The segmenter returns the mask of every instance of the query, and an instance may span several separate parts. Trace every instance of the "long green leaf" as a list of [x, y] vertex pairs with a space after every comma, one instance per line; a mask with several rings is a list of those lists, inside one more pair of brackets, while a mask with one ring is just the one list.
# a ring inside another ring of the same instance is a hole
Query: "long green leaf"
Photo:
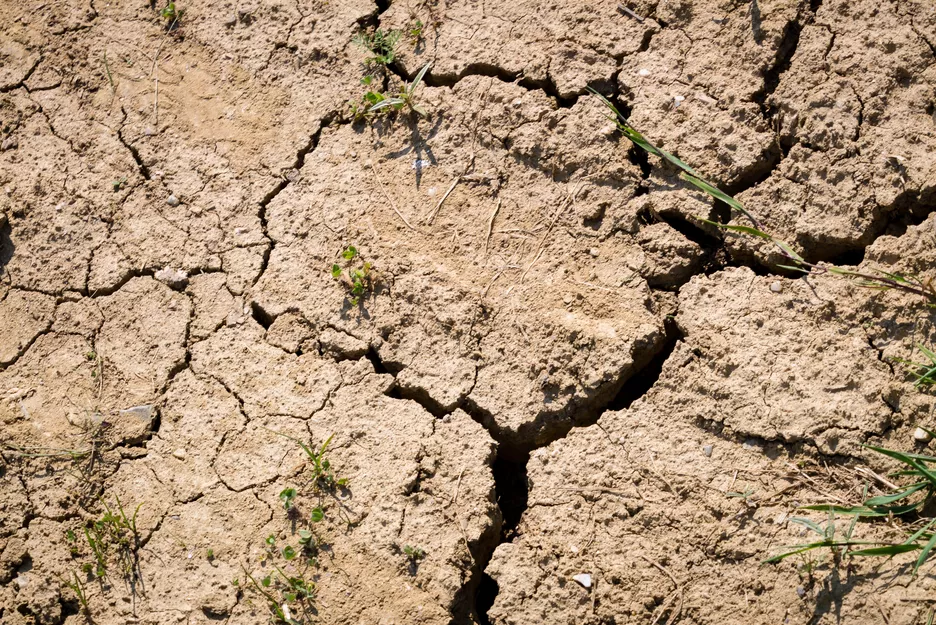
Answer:
[[869, 507], [882, 506], [890, 504], [905, 498], [930, 485], [929, 482], [920, 482], [910, 486], [904, 490], [881, 496], [873, 497], [864, 502], [864, 505]]
[[857, 550], [849, 553], [853, 556], [892, 556], [920, 549], [919, 545], [913, 544], [914, 545], [903, 544], [899, 545], [893, 545]]
[[919, 461], [901, 452], [868, 445], [863, 445], [872, 450], [895, 459], [908, 465], [920, 472], [922, 476], [927, 478], [933, 485], [936, 485], [936, 475], [932, 472]]
[[925, 545], [916, 562], [912, 574], [915, 576], [920, 567], [924, 564], [927, 558], [934, 547], [936, 547], [936, 534], [934, 534]]

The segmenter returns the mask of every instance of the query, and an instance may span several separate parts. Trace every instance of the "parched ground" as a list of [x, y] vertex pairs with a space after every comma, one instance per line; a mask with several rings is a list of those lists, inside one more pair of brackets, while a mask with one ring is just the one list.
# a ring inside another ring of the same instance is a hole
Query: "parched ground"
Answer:
[[[827, 274], [798, 280], [782, 271], [773, 247], [699, 222], [732, 216], [619, 135], [590, 86], [614, 99], [635, 127], [735, 196], [808, 260], [933, 277], [936, 270], [936, 6], [927, 0], [678, 0], [514, 2], [363, 0], [176, 2], [184, 12], [174, 29], [144, 0], [3, 0], [0, 17], [0, 623], [267, 623], [273, 616], [261, 580], [277, 566], [316, 584], [307, 612], [286, 601], [302, 623], [541, 625], [697, 623], [925, 623], [936, 584], [930, 565], [911, 578], [912, 558], [839, 561], [826, 552], [767, 565], [762, 560], [809, 535], [791, 519], [805, 503], [859, 503], [894, 466], [861, 447], [870, 442], [913, 451], [916, 425], [936, 428], [936, 399], [914, 387], [899, 359], [914, 359], [914, 345], [936, 343], [936, 312], [922, 297], [867, 289]], [[422, 31], [399, 42], [397, 58], [371, 86], [394, 90], [431, 62], [417, 97], [428, 117], [404, 113], [356, 121], [351, 104], [362, 100], [366, 52], [352, 41], [361, 30], [411, 30], [418, 20]], [[129, 517], [138, 508], [132, 562], [119, 564], [113, 547], [105, 580], [83, 566], [96, 560], [84, 531], [119, 501]], [[365, 261], [373, 265], [369, 287], [356, 303], [342, 279]], [[297, 441], [316, 453], [327, 439], [328, 473], [343, 483], [311, 478], [312, 462]], [[861, 537], [901, 540], [899, 522], [859, 527]], [[308, 530], [319, 548], [288, 561], [281, 554]], [[279, 496], [288, 487], [299, 491], [287, 507]], [[349, 262], [340, 255], [351, 244], [360, 254]]]

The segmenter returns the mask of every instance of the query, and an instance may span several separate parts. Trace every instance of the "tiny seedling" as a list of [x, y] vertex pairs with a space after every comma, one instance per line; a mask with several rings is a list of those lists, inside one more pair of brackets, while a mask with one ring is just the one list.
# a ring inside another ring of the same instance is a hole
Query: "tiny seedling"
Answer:
[[[317, 451], [296, 438], [270, 429], [274, 433], [298, 444], [306, 454], [312, 465], [312, 480], [315, 488], [326, 490], [333, 490], [337, 487], [345, 487], [348, 483], [348, 478], [336, 478], [330, 462], [326, 456], [326, 451], [335, 434], [330, 435], [322, 444]], [[275, 537], [271, 535], [267, 540], [275, 542]]]
[[166, 20], [169, 27], [176, 23], [182, 17], [183, 10], [176, 8], [175, 2], [170, 0], [164, 8], [160, 12], [160, 17]]
[[[137, 506], [132, 517], [128, 517], [123, 508], [119, 498], [116, 498], [116, 513], [104, 502], [105, 512], [101, 518], [86, 525], [83, 532], [95, 562], [83, 564], [83, 570], [94, 575], [103, 581], [107, 579], [109, 566], [115, 561], [122, 576], [129, 581], [135, 581], [138, 577], [138, 552], [140, 544], [136, 523], [137, 515], [142, 503]], [[74, 536], [73, 532], [65, 535], [70, 539]]]
[[120, 191], [126, 184], [127, 180], [127, 177], [123, 177], [112, 182], [113, 191], [116, 192]]
[[214, 560], [215, 556], [214, 552], [212, 548], [208, 548], [206, 552], [206, 559], [210, 561]]
[[424, 550], [420, 547], [416, 546], [404, 545], [402, 549], [403, 554], [413, 563], [425, 558], [426, 554]]
[[363, 31], [358, 33], [353, 40], [354, 43], [367, 51], [371, 54], [365, 61], [365, 66], [371, 66], [376, 65], [385, 66], [391, 63], [395, 60], [396, 52], [396, 48], [401, 36], [401, 32], [393, 30], [385, 31], [378, 29], [371, 34]]
[[66, 586], [74, 592], [80, 604], [82, 612], [89, 623], [92, 623], [90, 608], [86, 591], [77, 573], [73, 572], [71, 581], [65, 581]]
[[290, 487], [285, 489], [279, 494], [279, 498], [283, 503], [285, 510], [289, 511], [292, 506], [297, 493], [296, 489]]
[[423, 117], [427, 118], [428, 114], [424, 107], [416, 103], [416, 92], [431, 64], [427, 62], [416, 75], [412, 83], [402, 85], [400, 92], [394, 96], [390, 96], [372, 91], [368, 91], [365, 95], [365, 101], [370, 105], [366, 112], [370, 114], [389, 111], [399, 111], [406, 107]]
[[373, 290], [374, 284], [372, 274], [372, 264], [362, 260], [359, 267], [355, 267], [355, 259], [359, 259], [360, 255], [356, 247], [350, 245], [341, 253], [341, 257], [349, 264], [347, 275], [339, 264], [333, 264], [331, 268], [331, 274], [333, 278], [342, 282], [349, 292], [350, 296], [349, 300], [352, 306], [358, 305], [362, 296]]
[[406, 28], [406, 36], [410, 44], [416, 47], [423, 38], [423, 31], [424, 25], [422, 21], [417, 18], [409, 23]]

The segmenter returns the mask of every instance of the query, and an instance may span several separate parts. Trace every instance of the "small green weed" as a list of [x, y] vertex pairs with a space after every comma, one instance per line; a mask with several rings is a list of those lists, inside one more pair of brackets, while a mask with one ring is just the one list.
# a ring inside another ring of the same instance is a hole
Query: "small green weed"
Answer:
[[[861, 557], [876, 556], [891, 556], [903, 553], [920, 551], [913, 569], [914, 576], [926, 561], [936, 544], [936, 518], [918, 517], [936, 493], [936, 473], [930, 464], [936, 462], [936, 456], [903, 452], [867, 445], [868, 449], [896, 460], [905, 466], [893, 476], [907, 478], [906, 483], [891, 492], [868, 498], [866, 489], [863, 504], [854, 506], [827, 504], [804, 506], [804, 510], [820, 511], [828, 513], [828, 521], [824, 527], [806, 519], [790, 519], [821, 536], [821, 540], [790, 546], [781, 553], [769, 558], [764, 562], [778, 562], [788, 557], [823, 548], [830, 548], [839, 556]], [[895, 519], [913, 521], [906, 524], [908, 535], [902, 542], [889, 542], [856, 540], [851, 537], [857, 522], [868, 519], [887, 520], [891, 525]], [[835, 520], [837, 516], [852, 517], [848, 527], [841, 539], [836, 537], [836, 527]], [[916, 526], [915, 531], [908, 531]]]
[[79, 602], [83, 614], [89, 623], [92, 623], [90, 608], [86, 591], [77, 573], [73, 572], [72, 575], [72, 580], [65, 581], [66, 586], [74, 592]]
[[164, 8], [160, 12], [160, 17], [167, 21], [167, 27], [171, 28], [175, 24], [181, 19], [183, 10], [176, 8], [175, 2], [170, 0]]
[[412, 83], [402, 85], [399, 93], [392, 96], [368, 90], [364, 97], [366, 103], [370, 105], [366, 110], [366, 114], [370, 115], [383, 112], [398, 111], [408, 108], [422, 117], [427, 117], [428, 113], [416, 100], [416, 92], [431, 64], [426, 63], [416, 75]]
[[936, 352], [929, 348], [921, 344], [917, 344], [917, 348], [928, 362], [917, 362], [896, 358], [894, 360], [910, 368], [909, 373], [914, 379], [914, 384], [917, 389], [924, 386], [930, 387], [936, 384]]
[[[317, 451], [296, 438], [273, 430], [269, 430], [274, 433], [298, 444], [306, 454], [312, 465], [312, 481], [315, 488], [330, 491], [348, 484], [348, 479], [336, 477], [330, 462], [326, 455], [326, 451], [334, 436], [330, 435], [322, 444]], [[286, 489], [284, 493], [292, 489]], [[292, 496], [288, 500], [292, 502]], [[283, 493], [279, 496], [283, 498]]]
[[376, 65], [385, 66], [393, 62], [396, 56], [396, 48], [401, 37], [400, 31], [393, 30], [387, 31], [379, 29], [370, 34], [364, 31], [359, 32], [353, 39], [354, 43], [372, 54], [365, 61], [365, 66], [372, 66]]
[[936, 304], [936, 286], [932, 279], [883, 271], [872, 273], [859, 272], [823, 263], [812, 263], [805, 260], [789, 245], [766, 232], [757, 218], [742, 206], [740, 202], [701, 177], [693, 168], [672, 154], [654, 145], [632, 126], [610, 101], [589, 86], [589, 91], [598, 97], [613, 114], [609, 117], [630, 141], [647, 152], [662, 159], [680, 170], [680, 177], [714, 199], [724, 203], [742, 215], [751, 225], [736, 225], [720, 223], [697, 217], [696, 220], [728, 231], [755, 237], [767, 241], [777, 248], [782, 256], [789, 260], [792, 265], [776, 265], [780, 268], [810, 274], [828, 273], [856, 280], [860, 286], [876, 289], [896, 289], [921, 296]]
[[[360, 260], [360, 255], [356, 247], [350, 245], [341, 253], [341, 257], [349, 264], [347, 274], [339, 264], [333, 264], [331, 268], [331, 274], [333, 278], [342, 282], [348, 290], [350, 296], [349, 300], [352, 306], [358, 305], [362, 296], [374, 289], [374, 282], [372, 276], [372, 263]], [[360, 264], [356, 263], [356, 258]]]
[[[117, 565], [120, 575], [131, 582], [138, 578], [138, 552], [140, 544], [136, 523], [137, 515], [142, 503], [137, 506], [131, 518], [127, 516], [119, 499], [116, 497], [116, 513], [104, 502], [105, 512], [101, 518], [86, 525], [83, 531], [94, 562], [84, 564], [82, 568], [86, 572], [90, 572], [103, 581], [107, 580], [110, 564]], [[72, 544], [72, 554], [77, 553], [76, 536], [73, 530], [66, 532], [66, 537]]]
[[402, 549], [403, 554], [413, 563], [425, 558], [426, 552], [420, 547], [416, 546], [404, 545]]
[[422, 39], [424, 26], [423, 22], [417, 18], [415, 18], [406, 26], [406, 37], [410, 44], [416, 47]]
[[290, 487], [285, 489], [279, 494], [279, 498], [283, 503], [285, 510], [288, 512], [292, 506], [292, 503], [296, 496], [297, 492], [295, 488]]
[[127, 181], [127, 177], [123, 177], [113, 181], [112, 184], [113, 191], [116, 192], [120, 191], [125, 186]]

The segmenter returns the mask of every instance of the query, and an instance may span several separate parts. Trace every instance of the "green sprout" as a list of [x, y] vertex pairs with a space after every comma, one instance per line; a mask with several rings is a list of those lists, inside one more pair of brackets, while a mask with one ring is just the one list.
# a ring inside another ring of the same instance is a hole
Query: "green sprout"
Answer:
[[178, 21], [181, 18], [182, 10], [177, 10], [175, 2], [170, 0], [166, 6], [160, 11], [160, 16], [164, 19], [171, 25]]
[[410, 561], [414, 563], [426, 557], [426, 552], [420, 547], [416, 546], [404, 545], [402, 552], [408, 557]]
[[917, 348], [928, 362], [915, 362], [898, 358], [893, 359], [911, 368], [909, 373], [914, 379], [914, 386], [918, 389], [923, 386], [931, 386], [936, 385], [936, 352], [929, 348], [921, 344], [917, 344]]
[[695, 217], [697, 221], [728, 231], [755, 237], [766, 241], [773, 245], [791, 264], [776, 265], [780, 268], [810, 274], [832, 274], [856, 280], [859, 286], [875, 289], [896, 289], [924, 297], [932, 302], [936, 302], [936, 286], [931, 279], [925, 279], [911, 274], [907, 275], [882, 271], [875, 273], [865, 273], [823, 263], [809, 263], [789, 245], [766, 232], [758, 219], [737, 200], [701, 177], [694, 169], [677, 157], [653, 144], [630, 124], [628, 120], [608, 99], [589, 86], [589, 91], [600, 99], [613, 114], [609, 118], [630, 141], [648, 153], [658, 157], [680, 170], [680, 177], [710, 197], [727, 205], [746, 219], [751, 225], [726, 224]]
[[363, 31], [358, 33], [353, 39], [354, 43], [372, 54], [364, 61], [365, 65], [370, 66], [376, 65], [385, 66], [390, 64], [395, 60], [396, 54], [396, 48], [401, 36], [400, 32], [395, 30], [385, 31], [377, 29], [371, 35]]
[[406, 36], [408, 40], [413, 46], [417, 46], [423, 37], [423, 31], [424, 25], [422, 21], [417, 18], [406, 26]]
[[[331, 270], [332, 277], [344, 283], [351, 296], [349, 300], [352, 306], [358, 305], [361, 297], [374, 288], [371, 273], [372, 263], [363, 261], [359, 269], [351, 269], [345, 277], [341, 266], [337, 264], [333, 264]], [[350, 245], [345, 249], [341, 253], [342, 258], [350, 263], [355, 259], [361, 257], [356, 247]]]
[[415, 112], [422, 117], [427, 117], [428, 114], [424, 107], [416, 103], [416, 92], [431, 64], [427, 62], [417, 74], [412, 82], [408, 84], [404, 83], [398, 95], [390, 96], [369, 90], [364, 97], [369, 106], [366, 111], [367, 114], [373, 114], [382, 111], [400, 111], [405, 107]]
[[293, 499], [297, 496], [297, 492], [295, 488], [290, 487], [285, 489], [279, 494], [279, 498], [283, 503], [285, 510], [289, 511], [292, 506]]

